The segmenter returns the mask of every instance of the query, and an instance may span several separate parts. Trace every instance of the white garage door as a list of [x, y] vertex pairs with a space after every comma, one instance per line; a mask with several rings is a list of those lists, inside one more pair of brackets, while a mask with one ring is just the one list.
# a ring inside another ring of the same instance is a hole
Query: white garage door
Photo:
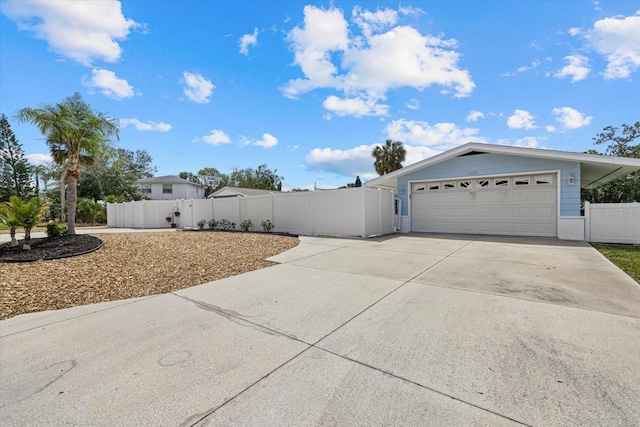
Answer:
[[411, 207], [412, 231], [504, 235], [541, 236], [556, 236], [557, 210], [556, 174], [538, 175], [434, 181], [411, 184]]

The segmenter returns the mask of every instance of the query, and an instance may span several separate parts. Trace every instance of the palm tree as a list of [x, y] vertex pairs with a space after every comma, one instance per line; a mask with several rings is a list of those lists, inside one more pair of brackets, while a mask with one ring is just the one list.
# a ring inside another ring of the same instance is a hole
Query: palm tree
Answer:
[[24, 239], [26, 243], [25, 249], [29, 249], [28, 244], [31, 237], [31, 229], [39, 222], [41, 217], [46, 210], [44, 203], [39, 197], [33, 197], [27, 202], [23, 202], [18, 196], [11, 196], [10, 201], [5, 203], [2, 209], [3, 213], [2, 216], [7, 215], [8, 218], [12, 219], [14, 226], [14, 238], [15, 236], [15, 225], [23, 226], [25, 233]]
[[108, 117], [103, 113], [94, 111], [83, 100], [81, 94], [77, 93], [56, 104], [44, 104], [39, 108], [25, 108], [18, 111], [18, 119], [35, 124], [46, 138], [55, 162], [64, 166], [61, 181], [61, 188], [64, 184], [65, 178], [67, 182], [66, 195], [68, 234], [75, 235], [75, 217], [77, 201], [77, 185], [80, 174], [80, 166], [94, 156], [99, 149], [110, 141], [111, 136], [118, 138], [119, 130], [116, 121]]
[[16, 228], [21, 225], [13, 210], [10, 207], [8, 202], [0, 203], [0, 224], [7, 226], [9, 228], [10, 232], [11, 241], [10, 246], [17, 246], [18, 244], [16, 237]]
[[394, 141], [387, 139], [384, 145], [375, 147], [372, 152], [372, 155], [375, 159], [374, 166], [376, 171], [380, 176], [402, 168], [402, 162], [404, 162], [406, 158], [406, 152], [402, 142]]

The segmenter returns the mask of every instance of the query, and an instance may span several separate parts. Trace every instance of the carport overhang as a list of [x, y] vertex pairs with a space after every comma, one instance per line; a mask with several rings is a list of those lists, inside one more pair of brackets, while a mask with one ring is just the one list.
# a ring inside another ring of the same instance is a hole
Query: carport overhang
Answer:
[[618, 178], [640, 170], [640, 159], [550, 150], [479, 143], [468, 143], [413, 164], [409, 165], [391, 173], [370, 180], [364, 184], [370, 187], [393, 189], [397, 189], [398, 183], [398, 178], [418, 170], [464, 155], [485, 153], [540, 158], [580, 162], [580, 188], [592, 189]]

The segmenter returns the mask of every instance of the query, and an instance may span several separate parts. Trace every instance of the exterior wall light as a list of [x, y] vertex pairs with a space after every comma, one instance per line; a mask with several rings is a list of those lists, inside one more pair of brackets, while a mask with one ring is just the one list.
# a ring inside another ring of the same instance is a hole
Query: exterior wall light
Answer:
[[569, 187], [570, 186], [574, 185], [574, 175], [572, 174], [569, 174], [567, 177]]

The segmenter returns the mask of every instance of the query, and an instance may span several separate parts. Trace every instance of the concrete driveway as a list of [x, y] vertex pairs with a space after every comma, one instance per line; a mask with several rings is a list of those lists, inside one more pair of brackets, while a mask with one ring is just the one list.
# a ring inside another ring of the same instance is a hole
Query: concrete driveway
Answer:
[[640, 286], [585, 243], [531, 238], [430, 235], [397, 235], [368, 240], [301, 237], [301, 245], [272, 259], [280, 265], [169, 294], [20, 316], [0, 322], [0, 424], [5, 425], [380, 425], [639, 425], [640, 407]]

